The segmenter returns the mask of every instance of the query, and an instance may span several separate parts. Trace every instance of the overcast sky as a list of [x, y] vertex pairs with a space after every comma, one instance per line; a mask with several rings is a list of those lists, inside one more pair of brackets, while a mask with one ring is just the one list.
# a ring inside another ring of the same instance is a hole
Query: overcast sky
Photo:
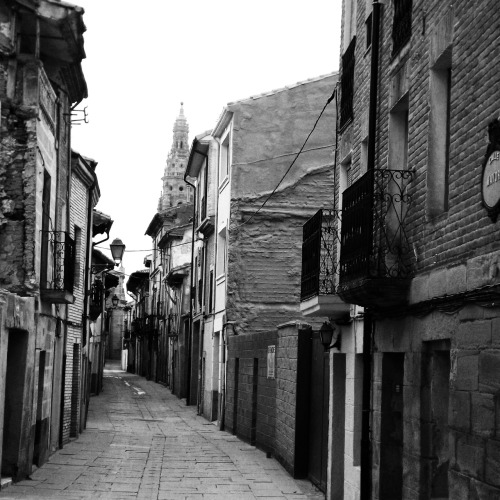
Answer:
[[[86, 58], [83, 68], [90, 96], [78, 108], [87, 107], [90, 123], [73, 127], [73, 149], [96, 160], [101, 196], [97, 209], [111, 216], [114, 221], [110, 239], [121, 238], [129, 250], [150, 249], [151, 241], [144, 233], [156, 212], [162, 185], [161, 179], [172, 140], [172, 129], [182, 101], [190, 129], [190, 143], [196, 135], [213, 128], [226, 103], [336, 71], [339, 63], [341, 0], [253, 0], [248, 2], [232, 0], [144, 0], [140, 2], [128, 0], [72, 0], [84, 8]], [[123, 263], [127, 274], [142, 268], [146, 252], [126, 252]]]

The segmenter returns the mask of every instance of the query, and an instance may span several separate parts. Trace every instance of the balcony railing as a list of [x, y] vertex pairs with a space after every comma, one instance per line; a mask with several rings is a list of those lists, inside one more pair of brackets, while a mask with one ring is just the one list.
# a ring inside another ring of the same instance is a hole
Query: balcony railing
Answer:
[[42, 231], [42, 245], [47, 245], [48, 249], [46, 262], [42, 262], [42, 265], [47, 265], [46, 282], [41, 284], [41, 293], [42, 299], [54, 303], [74, 303], [73, 295], [75, 266], [75, 243], [68, 233], [61, 231]]
[[392, 31], [393, 49], [392, 56], [396, 55], [406, 43], [410, 40], [411, 36], [412, 8], [412, 0], [394, 0], [394, 14]]
[[[388, 305], [403, 302], [406, 298], [403, 288], [407, 286], [412, 275], [413, 263], [411, 248], [407, 231], [407, 219], [412, 199], [407, 189], [413, 178], [413, 172], [406, 170], [377, 169], [368, 172], [343, 192], [343, 198], [339, 293], [344, 300], [364, 306], [377, 305]], [[377, 280], [369, 284], [369, 280]]]
[[301, 301], [316, 295], [322, 295], [335, 294], [338, 283], [338, 253], [340, 246], [340, 212], [332, 209], [321, 209], [303, 226], [302, 261]]
[[336, 294], [339, 282], [339, 263], [340, 241], [341, 211], [333, 209], [321, 209], [310, 219], [306, 223], [303, 228], [302, 263], [301, 292], [301, 312], [307, 316], [315, 316], [320, 315], [332, 317], [339, 317], [347, 313], [349, 308]]
[[356, 37], [354, 37], [342, 57], [341, 95], [340, 104], [340, 120], [339, 124], [342, 129], [353, 117], [354, 78], [355, 64], [355, 57]]
[[103, 283], [101, 279], [95, 279], [90, 288], [89, 297], [90, 298], [89, 305], [89, 317], [93, 322], [99, 317], [102, 312], [103, 308], [103, 299], [104, 287]]

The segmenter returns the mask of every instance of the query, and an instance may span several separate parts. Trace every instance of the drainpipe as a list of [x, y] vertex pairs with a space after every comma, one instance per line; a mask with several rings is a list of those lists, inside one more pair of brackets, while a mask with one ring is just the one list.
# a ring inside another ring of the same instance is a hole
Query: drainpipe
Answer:
[[93, 172], [94, 179], [89, 189], [88, 196], [87, 219], [86, 251], [86, 258], [84, 276], [84, 294], [82, 318], [82, 346], [87, 346], [87, 334], [88, 304], [88, 296], [89, 276], [91, 256], [91, 252], [90, 250], [92, 239], [92, 213], [93, 209], [92, 204], [93, 193], [97, 182], [95, 174]]
[[[372, 495], [372, 469], [371, 464], [372, 454], [370, 420], [371, 414], [372, 355], [372, 333], [374, 326], [372, 311], [365, 309], [363, 329], [363, 381], [362, 404], [361, 443], [361, 453], [360, 496], [361, 500], [369, 500]], [[376, 148], [378, 83], [380, 22], [381, 4], [378, 0], [373, 0], [372, 21], [371, 59], [370, 82], [370, 96], [369, 109], [367, 170], [375, 170], [375, 156]], [[370, 213], [373, 221], [373, 208]]]
[[194, 284], [194, 251], [196, 216], [196, 186], [187, 180], [187, 171], [184, 175], [184, 181], [194, 189], [193, 201], [193, 210], [192, 233], [191, 256], [190, 289], [190, 296], [189, 331], [188, 341], [187, 380], [186, 405], [189, 405], [191, 394], [191, 359], [192, 355], [191, 351], [192, 347], [193, 327], [193, 299], [192, 295]]

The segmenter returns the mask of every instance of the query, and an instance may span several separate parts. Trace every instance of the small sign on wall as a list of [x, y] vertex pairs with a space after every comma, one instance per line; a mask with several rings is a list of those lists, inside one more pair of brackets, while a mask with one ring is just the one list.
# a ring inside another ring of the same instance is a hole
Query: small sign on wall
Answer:
[[489, 124], [488, 128], [489, 142], [483, 164], [482, 187], [482, 192], [483, 204], [493, 222], [496, 222], [497, 218], [500, 213], [500, 119], [495, 119]]
[[274, 345], [270, 345], [269, 347], [268, 345], [267, 360], [267, 379], [275, 379], [275, 362], [276, 346]]

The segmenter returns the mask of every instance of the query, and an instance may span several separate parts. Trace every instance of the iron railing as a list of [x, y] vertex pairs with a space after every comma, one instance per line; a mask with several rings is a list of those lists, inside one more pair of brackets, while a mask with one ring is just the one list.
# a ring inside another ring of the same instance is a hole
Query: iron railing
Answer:
[[407, 189], [413, 178], [413, 172], [406, 170], [375, 169], [368, 172], [343, 192], [340, 270], [340, 287], [344, 287], [347, 283], [366, 278], [411, 278], [413, 267], [412, 254], [407, 229], [407, 218], [412, 199]]
[[41, 285], [44, 290], [64, 291], [73, 293], [74, 287], [75, 261], [75, 243], [68, 233], [63, 231], [42, 231], [43, 234], [42, 241], [47, 241], [48, 247], [49, 262], [47, 262], [48, 269], [46, 283]]
[[340, 211], [331, 209], [320, 209], [312, 218], [307, 221], [303, 227], [302, 262], [301, 295], [302, 302], [314, 296], [335, 294], [337, 289], [339, 269], [338, 260], [340, 245], [340, 233], [341, 215]]
[[412, 8], [412, 0], [394, 0], [394, 14], [392, 32], [393, 47], [392, 56], [396, 55], [406, 43], [410, 40], [411, 36]]
[[355, 64], [355, 55], [356, 37], [354, 37], [342, 57], [341, 93], [340, 106], [340, 119], [339, 124], [340, 128], [347, 124], [353, 117], [354, 78]]
[[104, 287], [103, 283], [101, 279], [96, 278], [91, 285], [89, 292], [89, 317], [93, 322], [99, 317], [102, 312], [103, 308], [103, 301]]
[[95, 279], [90, 288], [89, 296], [90, 298], [90, 307], [100, 310], [102, 310], [103, 304], [103, 297], [104, 287], [103, 283], [101, 279]]

